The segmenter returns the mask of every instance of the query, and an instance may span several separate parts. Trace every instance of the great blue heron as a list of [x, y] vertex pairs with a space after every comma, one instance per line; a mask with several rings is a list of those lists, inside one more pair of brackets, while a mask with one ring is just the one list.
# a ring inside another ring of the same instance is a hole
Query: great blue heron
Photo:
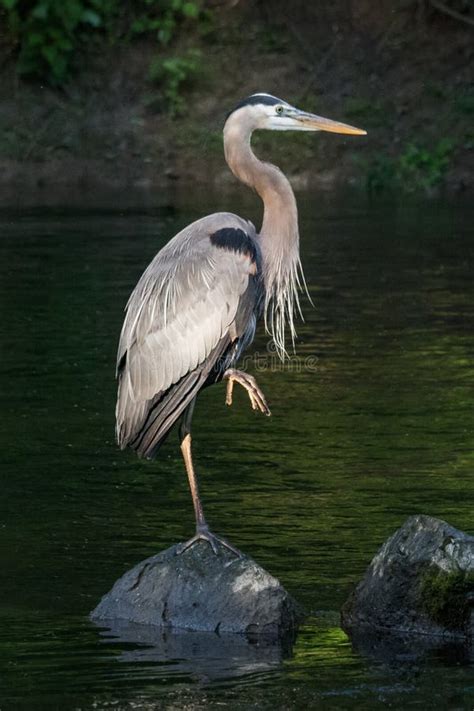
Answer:
[[231, 213], [216, 213], [197, 220], [176, 235], [160, 250], [141, 277], [127, 304], [117, 357], [118, 397], [116, 410], [118, 442], [122, 448], [129, 446], [142, 457], [153, 458], [175, 422], [181, 417], [180, 442], [192, 496], [196, 521], [196, 534], [179, 548], [180, 553], [200, 539], [208, 541], [215, 553], [219, 542], [239, 554], [230, 544], [211, 533], [204, 517], [191, 451], [191, 419], [198, 394], [205, 386], [227, 379], [226, 404], [231, 405], [233, 385], [237, 382], [247, 390], [252, 407], [270, 416], [266, 399], [252, 376], [234, 368], [243, 351], [253, 340], [257, 322], [262, 315], [280, 356], [285, 356], [285, 324], [293, 341], [295, 336], [293, 313], [298, 304], [298, 289], [304, 283], [299, 256], [299, 238], [296, 201], [289, 181], [276, 166], [259, 161], [251, 149], [251, 135], [255, 129], [317, 131], [364, 135], [366, 131], [302, 111], [282, 100], [265, 93], [257, 93], [243, 100], [228, 114], [224, 127], [224, 148], [226, 161], [235, 176], [258, 193], [264, 204], [263, 224], [258, 234], [252, 223]]

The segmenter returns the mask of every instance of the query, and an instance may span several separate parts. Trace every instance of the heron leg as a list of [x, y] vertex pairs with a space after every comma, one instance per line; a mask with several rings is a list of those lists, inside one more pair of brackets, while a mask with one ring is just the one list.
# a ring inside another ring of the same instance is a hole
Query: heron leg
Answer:
[[225, 371], [223, 378], [227, 379], [226, 404], [230, 406], [232, 403], [233, 388], [235, 381], [246, 389], [253, 409], [259, 410], [265, 415], [270, 416], [271, 412], [266, 401], [266, 399], [262, 391], [259, 387], [254, 377], [242, 371], [231, 368]]
[[186, 542], [179, 544], [176, 553], [181, 554], [188, 549], [195, 543], [201, 540], [207, 541], [210, 545], [214, 553], [217, 554], [219, 544], [227, 548], [237, 556], [241, 558], [241, 553], [224, 539], [220, 538], [211, 532], [204, 516], [202, 504], [200, 498], [198, 484], [192, 459], [190, 424], [195, 402], [195, 398], [185, 412], [180, 429], [181, 449], [186, 469], [193, 502], [196, 522], [196, 534]]

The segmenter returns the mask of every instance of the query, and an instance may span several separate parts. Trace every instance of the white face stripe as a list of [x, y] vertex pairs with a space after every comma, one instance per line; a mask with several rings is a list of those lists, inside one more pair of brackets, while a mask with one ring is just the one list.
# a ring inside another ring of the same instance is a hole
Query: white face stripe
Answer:
[[[258, 103], [247, 104], [240, 109], [247, 112], [252, 118], [253, 130], [260, 129], [264, 129], [276, 131], [287, 131], [310, 132], [321, 130], [298, 120], [294, 114], [298, 114], [298, 109], [285, 101], [281, 100], [274, 104]], [[289, 111], [280, 112], [276, 110], [281, 107]], [[258, 97], [264, 95], [260, 94], [251, 95]], [[266, 96], [272, 96], [267, 94]]]
[[[238, 105], [228, 117], [229, 118], [235, 115], [237, 120], [246, 121], [251, 126], [251, 130], [261, 129], [278, 130], [309, 130], [304, 124], [295, 120], [291, 115], [298, 111], [296, 108], [287, 102], [267, 93], [259, 92], [253, 94], [243, 101], [241, 106]], [[283, 106], [284, 112], [280, 111]]]
[[266, 116], [270, 118], [279, 115], [276, 110], [279, 106], [283, 106], [285, 108], [294, 108], [286, 102], [282, 101], [274, 105], [268, 105], [260, 104], [256, 106], [264, 112]]
[[[277, 99], [275, 104], [256, 103], [248, 106], [249, 110], [251, 108], [254, 112], [258, 112], [264, 124], [262, 127], [276, 129], [281, 128], [277, 126], [272, 125], [279, 122], [283, 123], [284, 121], [281, 115], [277, 112], [277, 108], [282, 106], [287, 109], [294, 109], [294, 107], [286, 101]], [[251, 96], [267, 96], [273, 99], [274, 97], [269, 94], [262, 94], [261, 93]]]
[[286, 102], [270, 94], [262, 92], [257, 92], [244, 99], [240, 102], [231, 110], [227, 116], [228, 119], [234, 112], [243, 109], [250, 109], [258, 107], [260, 116], [267, 115], [262, 111], [262, 107], [272, 107], [278, 105], [288, 105]]

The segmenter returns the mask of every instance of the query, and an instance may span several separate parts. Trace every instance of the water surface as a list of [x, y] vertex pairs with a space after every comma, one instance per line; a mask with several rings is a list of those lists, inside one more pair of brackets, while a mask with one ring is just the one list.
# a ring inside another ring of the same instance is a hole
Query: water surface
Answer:
[[[222, 205], [175, 198], [153, 209], [84, 212], [63, 210], [3, 210], [0, 214], [0, 263], [2, 446], [0, 517], [0, 708], [206, 708], [220, 705], [237, 708], [427, 708], [473, 709], [474, 673], [461, 655], [438, 652], [401, 654], [394, 660], [355, 649], [338, 626], [338, 610], [378, 547], [412, 513], [436, 515], [465, 530], [474, 530], [473, 471], [474, 414], [472, 408], [474, 332], [473, 208], [462, 204], [373, 205], [348, 201], [322, 202], [302, 194], [300, 202], [303, 264], [315, 309], [306, 301], [295, 356], [287, 369], [277, 365], [261, 328], [248, 367], [257, 375], [274, 414], [268, 419], [251, 411], [245, 394], [237, 391], [233, 408], [224, 407], [224, 386], [213, 387], [200, 396], [194, 423], [195, 455], [207, 517], [214, 528], [272, 572], [313, 613], [292, 649], [258, 648], [222, 640], [214, 647], [196, 636], [195, 643], [173, 637], [159, 642], [102, 634], [87, 621], [87, 615], [115, 579], [136, 562], [192, 534], [194, 517], [176, 437], [171, 435], [155, 463], [142, 462], [114, 445], [115, 352], [126, 300], [140, 273], [160, 246], [187, 222]], [[244, 215], [258, 216], [256, 206], [233, 197], [226, 203]]]

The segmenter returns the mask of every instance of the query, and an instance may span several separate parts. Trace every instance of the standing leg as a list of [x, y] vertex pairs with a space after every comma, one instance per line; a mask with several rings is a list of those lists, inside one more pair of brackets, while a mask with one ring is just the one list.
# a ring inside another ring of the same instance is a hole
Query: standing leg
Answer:
[[224, 546], [240, 557], [240, 552], [224, 540], [211, 533], [205, 519], [199, 493], [197, 478], [194, 469], [192, 458], [191, 441], [192, 443], [190, 428], [196, 397], [193, 400], [184, 412], [180, 430], [181, 449], [186, 469], [193, 502], [196, 522], [196, 534], [186, 542], [179, 545], [177, 550], [177, 554], [181, 554], [199, 540], [207, 541], [211, 546], [214, 553], [217, 554], [218, 550], [217, 544]]

